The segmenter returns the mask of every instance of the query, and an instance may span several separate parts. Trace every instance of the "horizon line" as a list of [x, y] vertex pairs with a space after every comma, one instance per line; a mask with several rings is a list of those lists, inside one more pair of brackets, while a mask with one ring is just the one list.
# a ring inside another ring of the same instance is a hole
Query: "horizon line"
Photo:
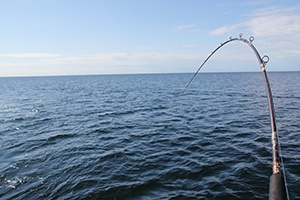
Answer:
[[[104, 76], [123, 75], [154, 75], [173, 74], [193, 74], [196, 72], [147, 72], [143, 73], [110, 73], [96, 74], [98, 73], [90, 74], [58, 74], [38, 75], [13, 75], [1, 76], [0, 74], [0, 78], [22, 78], [41, 77], [63, 77], [82, 76]], [[198, 73], [198, 74], [205, 73], [207, 74], [212, 73], [261, 73], [261, 71], [203, 71]], [[283, 71], [271, 70], [270, 70], [266, 72], [269, 73], [285, 73], [300, 72], [300, 70]]]

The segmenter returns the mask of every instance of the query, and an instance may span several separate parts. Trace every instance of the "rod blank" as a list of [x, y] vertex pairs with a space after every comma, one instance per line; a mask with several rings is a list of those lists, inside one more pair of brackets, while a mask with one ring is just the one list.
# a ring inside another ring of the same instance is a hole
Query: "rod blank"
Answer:
[[247, 44], [251, 47], [256, 56], [262, 71], [264, 78], [265, 85], [267, 93], [268, 102], [269, 108], [270, 120], [272, 132], [272, 155], [273, 159], [272, 170], [272, 174], [270, 178], [269, 200], [283, 200], [287, 199], [287, 188], [284, 187], [286, 182], [284, 177], [281, 172], [280, 165], [279, 146], [275, 117], [275, 111], [274, 106], [271, 89], [268, 78], [265, 66], [269, 60], [269, 57], [265, 55], [265, 56], [261, 57], [259, 53], [252, 43], [254, 40], [253, 36], [250, 37], [249, 40], [243, 38], [241, 33], [238, 38], [233, 38], [230, 36], [226, 42], [220, 44], [204, 61], [199, 67], [198, 69], [184, 89], [181, 95], [185, 92], [193, 80], [201, 69], [205, 64], [220, 48], [229, 43], [233, 41], [241, 41]]

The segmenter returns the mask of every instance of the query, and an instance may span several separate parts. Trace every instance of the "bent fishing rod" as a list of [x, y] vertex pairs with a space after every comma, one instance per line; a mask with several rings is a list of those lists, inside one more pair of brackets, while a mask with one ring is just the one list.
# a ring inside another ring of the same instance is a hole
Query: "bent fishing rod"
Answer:
[[272, 174], [270, 178], [269, 193], [269, 200], [284, 200], [289, 199], [287, 184], [286, 185], [285, 171], [281, 170], [280, 163], [282, 163], [283, 168], [283, 163], [280, 154], [280, 149], [277, 131], [275, 118], [275, 114], [273, 100], [270, 86], [266, 70], [266, 67], [265, 67], [269, 60], [269, 57], [265, 55], [265, 56], [261, 57], [259, 53], [253, 44], [254, 38], [252, 35], [248, 40], [243, 38], [243, 34], [241, 34], [236, 38], [229, 37], [229, 39], [223, 43], [220, 44], [204, 61], [199, 67], [198, 69], [186, 86], [181, 94], [182, 95], [187, 89], [198, 73], [205, 64], [220, 48], [229, 43], [235, 41], [239, 41], [243, 42], [249, 46], [253, 51], [256, 56], [263, 74], [267, 94], [269, 109], [270, 119], [272, 134], [272, 156], [273, 160], [272, 165]]

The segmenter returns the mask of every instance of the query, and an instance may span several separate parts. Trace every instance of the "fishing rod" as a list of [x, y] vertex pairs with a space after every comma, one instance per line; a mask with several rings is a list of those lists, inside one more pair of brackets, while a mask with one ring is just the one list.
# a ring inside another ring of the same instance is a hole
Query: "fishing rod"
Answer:
[[285, 174], [284, 170], [281, 170], [280, 163], [281, 161], [283, 166], [282, 160], [279, 154], [279, 143], [277, 131], [275, 118], [275, 114], [273, 100], [270, 86], [266, 70], [266, 67], [265, 67], [269, 60], [269, 57], [266, 55], [262, 57], [260, 55], [256, 48], [255, 48], [253, 44], [254, 38], [252, 35], [248, 40], [243, 38], [243, 34], [242, 33], [236, 38], [229, 37], [229, 39], [223, 43], [220, 44], [204, 61], [199, 67], [198, 69], [186, 86], [182, 92], [181, 95], [185, 92], [198, 73], [205, 64], [220, 48], [229, 43], [233, 41], [239, 41], [243, 42], [248, 45], [252, 49], [256, 56], [263, 74], [267, 94], [269, 109], [270, 119], [272, 134], [272, 156], [273, 160], [272, 165], [272, 174], [270, 178], [269, 193], [269, 200], [284, 200], [289, 199], [288, 190], [286, 182]]

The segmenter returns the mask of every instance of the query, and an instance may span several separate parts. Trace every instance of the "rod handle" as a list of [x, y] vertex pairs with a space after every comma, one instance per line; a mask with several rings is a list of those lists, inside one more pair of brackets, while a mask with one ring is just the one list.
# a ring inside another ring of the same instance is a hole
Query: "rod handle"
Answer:
[[269, 192], [269, 200], [287, 200], [287, 196], [285, 187], [284, 182], [284, 178], [280, 172], [279, 174], [275, 174], [271, 175], [270, 179]]

